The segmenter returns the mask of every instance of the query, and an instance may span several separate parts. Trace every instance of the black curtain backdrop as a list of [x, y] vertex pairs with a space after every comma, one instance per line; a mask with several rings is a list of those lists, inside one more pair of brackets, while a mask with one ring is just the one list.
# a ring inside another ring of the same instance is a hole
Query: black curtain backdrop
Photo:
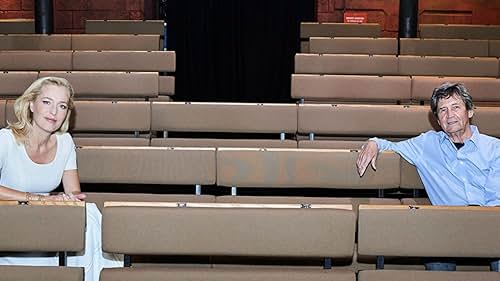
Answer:
[[300, 51], [299, 36], [299, 22], [304, 21], [315, 21], [315, 0], [168, 0], [166, 8], [167, 36], [168, 50], [176, 50], [176, 91], [174, 99], [180, 101], [254, 102], [292, 102], [290, 95], [290, 83], [294, 67], [294, 54]]

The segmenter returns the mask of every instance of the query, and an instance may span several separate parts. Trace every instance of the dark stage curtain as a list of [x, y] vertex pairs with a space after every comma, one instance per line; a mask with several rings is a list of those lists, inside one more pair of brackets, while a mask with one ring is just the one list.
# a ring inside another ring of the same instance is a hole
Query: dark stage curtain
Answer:
[[168, 0], [166, 9], [168, 32], [167, 41], [169, 50], [176, 50], [176, 89], [175, 100], [186, 101], [251, 102], [291, 102], [290, 93], [290, 82], [294, 67], [294, 54], [299, 52], [299, 21], [315, 21], [315, 0]]

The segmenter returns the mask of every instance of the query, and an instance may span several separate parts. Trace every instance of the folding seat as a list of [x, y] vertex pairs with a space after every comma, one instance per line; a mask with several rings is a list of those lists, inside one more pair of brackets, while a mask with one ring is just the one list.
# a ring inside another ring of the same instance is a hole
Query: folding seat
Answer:
[[393, 141], [400, 141], [438, 127], [428, 108], [423, 106], [405, 105], [361, 104], [299, 104], [298, 111], [298, 148], [327, 149], [346, 149], [356, 151], [371, 137], [383, 137]]
[[463, 57], [488, 57], [488, 40], [460, 39], [434, 39], [412, 38], [400, 38], [400, 54], [403, 55], [426, 56], [440, 56]]
[[404, 190], [413, 190], [414, 197], [420, 197], [420, 191], [424, 189], [424, 186], [422, 182], [420, 177], [417, 172], [415, 166], [412, 165], [403, 158], [401, 158], [400, 163], [400, 171], [401, 175], [400, 176], [401, 180], [400, 184], [400, 188]]
[[500, 57], [500, 39], [496, 40], [490, 40], [488, 41], [489, 45], [489, 56], [492, 57]]
[[163, 45], [165, 29], [166, 27], [163, 20], [99, 20], [95, 20], [85, 19], [85, 33], [88, 34], [149, 34], [160, 35], [160, 45], [159, 49], [163, 51], [164, 45]]
[[358, 37], [311, 37], [309, 41], [309, 53], [350, 54], [386, 55], [398, 55], [398, 42], [396, 38], [380, 38]]
[[[141, 73], [133, 72], [41, 72], [39, 77], [54, 76], [66, 78], [74, 87], [76, 100], [74, 110], [70, 122], [70, 130], [77, 145], [106, 145], [121, 146], [125, 145], [138, 146], [149, 146], [151, 106], [149, 102], [144, 99], [158, 95], [158, 73], [146, 72]], [[7, 107], [7, 120], [14, 120], [13, 109], [13, 102], [8, 102]]]
[[[152, 146], [187, 146], [220, 147], [232, 146], [241, 147], [297, 147], [296, 141], [287, 139], [287, 135], [295, 134], [297, 126], [296, 119], [297, 113], [295, 104], [263, 104], [241, 103], [202, 103], [180, 102], [152, 102], [152, 118], [151, 131], [159, 133], [163, 132], [164, 138], [152, 138]], [[240, 136], [233, 137], [236, 132]]]
[[340, 137], [336, 138], [335, 137], [329, 138], [325, 137], [325, 138], [318, 137], [313, 140], [310, 140], [305, 137], [299, 136], [298, 143], [298, 148], [309, 149], [338, 149], [353, 150], [357, 150], [361, 149], [362, 145], [367, 142], [367, 137], [361, 138], [344, 138]]
[[329, 75], [307, 74], [292, 74], [291, 97], [296, 99], [300, 99], [306, 102], [311, 101], [324, 103], [329, 102], [366, 103], [394, 103], [409, 102], [411, 98], [410, 96], [411, 90], [411, 78], [407, 76], [379, 76], [357, 75]]
[[[392, 206], [361, 205], [359, 209], [358, 230], [358, 255], [365, 256], [377, 257], [377, 270], [366, 270], [359, 273], [359, 280], [410, 280], [414, 281], [427, 280], [496, 280], [500, 279], [500, 272], [488, 272], [489, 259], [497, 259], [500, 254], [500, 250], [497, 239], [491, 239], [491, 233], [499, 233], [499, 222], [498, 209], [489, 207], [465, 207], [425, 206], [421, 205], [413, 206], [396, 205]], [[386, 259], [391, 257], [412, 258], [450, 258], [459, 259], [465, 265], [473, 262], [479, 265], [483, 262], [484, 266], [474, 269], [479, 271], [461, 270], [460, 265], [457, 272], [411, 270], [385, 270]]]
[[310, 135], [310, 140], [314, 140], [317, 135], [340, 136], [351, 137], [355, 136], [364, 138], [376, 136], [389, 137], [410, 137], [418, 135], [422, 132], [438, 127], [436, 122], [431, 115], [430, 108], [426, 106], [402, 105], [348, 104], [300, 104], [298, 108], [298, 134]]
[[143, 101], [76, 101], [75, 104], [74, 116], [70, 124], [70, 128], [77, 145], [112, 145], [116, 146], [125, 145], [136, 145], [149, 146], [150, 116], [150, 103]]
[[402, 55], [398, 57], [398, 63], [399, 75], [426, 76], [456, 76], [487, 77], [498, 77], [498, 59], [492, 58], [447, 57], [437, 56], [414, 56]]
[[411, 96], [412, 100], [419, 102], [430, 102], [430, 98], [434, 89], [445, 82], [458, 82], [463, 84], [468, 89], [470, 94], [472, 97], [475, 104], [485, 105], [492, 104], [500, 104], [500, 97], [498, 94], [498, 90], [500, 86], [500, 79], [483, 77], [447, 77], [419, 76], [412, 77]]
[[119, 71], [142, 72], [175, 72], [175, 52], [171, 51], [124, 51], [108, 50], [106, 51], [75, 51], [73, 55], [73, 70], [80, 71]]
[[[103, 211], [103, 251], [131, 255], [131, 267], [106, 269], [101, 272], [101, 280], [240, 280], [357, 280], [353, 271], [331, 269], [338, 259], [351, 259], [353, 254], [355, 219], [353, 212], [348, 205], [311, 205], [304, 209], [297, 204], [261, 204], [187, 203], [182, 205], [165, 203], [106, 202]], [[215, 263], [209, 267], [189, 264], [180, 264], [176, 266], [134, 266], [134, 255], [196, 256], [209, 257], [213, 262], [225, 256], [234, 262], [230, 265]], [[296, 264], [288, 266], [278, 264], [285, 259], [293, 259]], [[249, 265], [239, 261], [246, 258], [255, 259], [256, 263]], [[308, 260], [315, 260], [316, 266], [306, 266], [302, 264]], [[273, 265], [265, 265], [265, 259], [274, 259]]]
[[43, 281], [60, 280], [83, 281], [84, 269], [77, 267], [66, 267], [66, 253], [83, 251], [85, 243], [85, 204], [81, 202], [38, 202], [20, 203], [16, 201], [0, 201], [0, 223], [3, 227], [0, 233], [0, 251], [8, 256], [20, 253], [29, 253], [35, 257], [39, 252], [43, 256], [48, 252], [52, 253], [59, 252], [59, 266], [32, 266], [0, 265], [0, 280], [24, 280]]
[[158, 77], [159, 81], [158, 88], [159, 98], [164, 98], [172, 96], [175, 94], [175, 77], [173, 76], [160, 76]]
[[377, 23], [355, 24], [351, 23], [332, 23], [310, 22], [301, 22], [300, 27], [301, 51], [303, 53], [309, 53], [309, 38], [312, 37], [380, 37], [380, 25]]
[[300, 37], [305, 38], [321, 36], [330, 37], [380, 37], [380, 25], [377, 23], [357, 24], [349, 23], [332, 23], [306, 22], [302, 22], [300, 26]]
[[159, 47], [160, 35], [144, 34], [71, 34], [72, 48], [74, 50], [131, 50], [154, 51], [158, 51]]
[[85, 19], [85, 33], [88, 34], [155, 34], [162, 35], [164, 28], [164, 20], [97, 20]]
[[158, 96], [158, 72], [133, 72], [115, 71], [111, 72], [95, 71], [85, 71], [53, 72], [44, 71], [39, 74], [40, 77], [53, 76], [61, 77], [66, 79], [73, 85], [75, 92], [75, 98], [81, 100], [89, 99], [112, 100], [123, 100], [130, 99], [143, 100]]
[[46, 70], [55, 71], [70, 71], [72, 68], [72, 51], [44, 51], [36, 50], [34, 51], [0, 51], [0, 70], [5, 71], [42, 71]]
[[0, 22], [0, 34], [34, 34], [35, 32], [35, 23], [33, 19], [1, 19]]
[[476, 107], [474, 116], [472, 119], [472, 123], [478, 126], [479, 129], [482, 133], [497, 137], [500, 137], [500, 129], [498, 125], [498, 121], [500, 116], [500, 107]]
[[[113, 146], [85, 146], [77, 148], [77, 154], [80, 182], [91, 184], [124, 184], [147, 185], [157, 185], [158, 188], [162, 188], [166, 185], [179, 185], [189, 191], [196, 187], [196, 193], [201, 194], [201, 185], [214, 185], [216, 181], [215, 162], [215, 148], [173, 148], [151, 147]], [[191, 192], [183, 192], [187, 194]]]
[[440, 38], [463, 39], [472, 39], [495, 40], [500, 40], [500, 26], [496, 25], [473, 25], [465, 24], [467, 25], [455, 24], [419, 24], [420, 36], [422, 38]]
[[49, 35], [45, 34], [0, 34], [0, 50], [71, 50], [71, 34], [53, 34]]
[[38, 73], [31, 71], [22, 72], [18, 71], [7, 71], [3, 72], [0, 72], [0, 98], [14, 98], [22, 95], [25, 90], [38, 78]]
[[358, 275], [358, 281], [397, 281], [401, 280], [414, 281], [466, 281], [470, 280], [485, 281], [494, 281], [499, 279], [499, 273], [493, 272], [455, 272], [433, 271], [401, 270], [380, 270], [378, 271], [361, 271]]
[[398, 57], [391, 55], [364, 55], [342, 54], [295, 54], [295, 73], [302, 74], [331, 74], [376, 75], [398, 75]]
[[398, 42], [396, 38], [380, 38], [358, 37], [311, 37], [309, 40], [309, 53], [326, 54], [355, 54], [378, 55], [398, 55]]
[[343, 150], [311, 149], [285, 149], [219, 148], [217, 152], [217, 186], [231, 187], [231, 194], [235, 196], [240, 188], [256, 188], [254, 187], [276, 189], [311, 188], [329, 188], [357, 190], [364, 189], [378, 190], [397, 189], [400, 183], [400, 159], [397, 154], [390, 152], [380, 153], [377, 165], [379, 173], [375, 173], [369, 169], [362, 178], [356, 173], [355, 164], [358, 155], [357, 151]]

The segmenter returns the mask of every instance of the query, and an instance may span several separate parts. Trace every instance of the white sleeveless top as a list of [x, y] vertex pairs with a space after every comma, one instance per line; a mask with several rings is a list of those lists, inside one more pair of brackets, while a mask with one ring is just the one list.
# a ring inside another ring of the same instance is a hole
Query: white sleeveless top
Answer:
[[57, 188], [61, 182], [64, 170], [77, 170], [75, 145], [69, 133], [60, 134], [56, 134], [57, 144], [57, 149], [55, 157], [53, 161], [47, 164], [37, 164], [30, 159], [23, 144], [17, 144], [14, 135], [10, 129], [0, 129], [0, 185], [17, 190], [25, 192], [42, 193], [47, 193]]

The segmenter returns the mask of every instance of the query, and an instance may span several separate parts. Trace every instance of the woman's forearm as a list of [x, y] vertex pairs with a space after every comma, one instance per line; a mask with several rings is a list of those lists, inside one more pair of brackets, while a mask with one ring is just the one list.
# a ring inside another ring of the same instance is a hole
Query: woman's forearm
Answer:
[[0, 200], [12, 200], [21, 201], [36, 200], [40, 200], [45, 196], [30, 193], [16, 190], [0, 185]]

